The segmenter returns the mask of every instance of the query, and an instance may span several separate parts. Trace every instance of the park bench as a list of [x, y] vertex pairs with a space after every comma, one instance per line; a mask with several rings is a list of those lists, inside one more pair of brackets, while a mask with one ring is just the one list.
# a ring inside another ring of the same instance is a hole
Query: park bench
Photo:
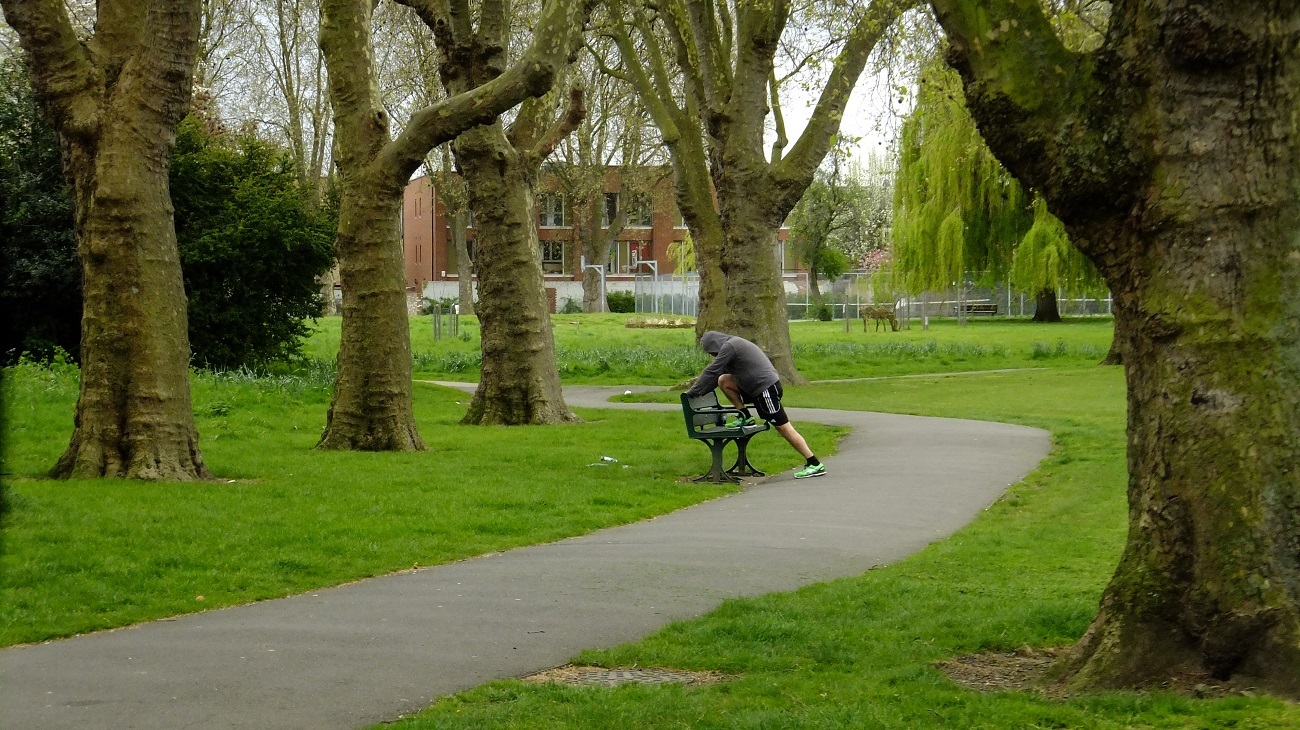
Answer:
[[991, 316], [996, 315], [998, 310], [998, 305], [994, 303], [963, 303], [958, 305], [965, 314], [969, 316], [982, 316], [980, 315]]
[[[730, 482], [741, 483], [741, 477], [767, 475], [751, 466], [746, 453], [748, 441], [755, 435], [769, 429], [771, 425], [763, 423], [728, 429], [725, 424], [729, 416], [741, 415], [741, 411], [732, 407], [721, 407], [715, 391], [693, 398], [682, 392], [681, 400], [688, 436], [692, 439], [704, 441], [709, 447], [712, 457], [712, 465], [709, 472], [693, 479], [692, 481]], [[736, 463], [729, 469], [723, 470], [723, 452], [727, 443], [736, 442], [738, 453]]]

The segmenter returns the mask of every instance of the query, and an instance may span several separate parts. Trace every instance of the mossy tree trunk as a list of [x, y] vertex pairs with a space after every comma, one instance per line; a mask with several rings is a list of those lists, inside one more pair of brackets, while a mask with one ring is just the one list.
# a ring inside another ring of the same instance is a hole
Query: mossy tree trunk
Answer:
[[[669, 147], [678, 179], [678, 201], [695, 241], [701, 280], [697, 335], [711, 329], [741, 336], [763, 347], [788, 385], [806, 382], [793, 363], [777, 243], [777, 231], [808, 186], [829, 149], [854, 86], [877, 40], [902, 12], [916, 4], [910, 0], [873, 0], [854, 27], [835, 61], [807, 127], [786, 156], [786, 135], [781, 115], [774, 59], [793, 9], [789, 3], [697, 3], [675, 0], [654, 4], [653, 13], [646, 12], [649, 3], [611, 1], [611, 13], [623, 22], [613, 30], [623, 64], [622, 75], [633, 84]], [[660, 33], [671, 41], [671, 58], [684, 75], [684, 103], [677, 103], [676, 83], [669, 74], [670, 56], [659, 44]], [[765, 120], [773, 112], [778, 136], [769, 156], [764, 151]]]
[[[531, 47], [515, 65], [500, 69], [483, 83], [451, 89], [454, 95], [414, 113], [400, 136], [393, 140], [379, 93], [371, 36], [373, 4], [370, 0], [325, 0], [322, 5], [321, 48], [327, 62], [336, 138], [341, 141], [336, 159], [342, 187], [338, 245], [340, 275], [344, 294], [338, 378], [320, 448], [372, 450], [413, 450], [425, 448], [415, 427], [411, 399], [411, 357], [398, 218], [405, 184], [433, 149], [471, 128], [494, 122], [496, 116], [531, 96], [545, 94], [568, 57], [570, 45], [583, 25], [582, 3], [552, 0], [544, 4]], [[405, 3], [414, 9], [448, 50], [448, 30], [470, 22], [445, 4], [412, 0]]]
[[478, 425], [551, 424], [578, 420], [565, 404], [560, 384], [535, 219], [534, 192], [536, 169], [525, 163], [498, 123], [463, 134], [455, 144], [458, 162], [470, 185], [470, 204], [475, 211], [480, 299], [478, 313], [481, 328], [482, 368], [479, 385], [462, 423]]
[[[582, 118], [581, 93], [569, 113], [548, 128], [545, 112], [554, 107], [554, 97], [529, 100], [520, 110], [508, 133], [499, 120], [461, 134], [452, 147], [469, 192], [469, 205], [475, 216], [476, 269], [479, 287], [478, 312], [483, 360], [480, 382], [462, 423], [480, 425], [552, 424], [578, 420], [564, 402], [557, 366], [535, 217], [534, 190], [541, 163]], [[471, 31], [465, 19], [433, 27], [447, 56], [439, 70], [444, 85], [452, 94], [497, 82], [507, 55], [511, 22], [508, 3], [489, 2], [482, 6], [478, 31]], [[574, 2], [570, 8], [575, 31], [552, 44], [559, 69], [580, 40], [580, 31], [593, 4]]]
[[200, 3], [196, 0], [167, 4], [130, 0], [102, 0], [98, 5], [94, 37], [82, 44], [77, 38], [63, 4], [54, 0], [3, 0], [4, 15], [19, 36], [42, 110], [58, 133], [65, 151], [65, 172], [73, 190], [78, 256], [83, 275], [82, 364], [74, 433], [50, 475], [62, 478], [122, 477], [152, 480], [186, 481], [210, 477], [201, 456], [191, 405], [186, 306], [169, 192], [168, 169], [176, 125], [188, 110], [200, 25]]
[[1006, 0], [965, 1], [932, 2], [952, 44], [951, 61], [963, 77], [970, 107], [993, 151], [1021, 180], [1041, 191], [1076, 243], [1099, 266], [1112, 290], [1118, 343], [1128, 382], [1129, 533], [1120, 565], [1103, 595], [1099, 612], [1062, 671], [1066, 682], [1076, 687], [1141, 687], [1209, 676], [1300, 698], [1300, 394], [1300, 134], [1300, 5], [1290, 2], [1138, 0], [1115, 2], [1105, 44], [1093, 55], [1066, 52], [1036, 5]]

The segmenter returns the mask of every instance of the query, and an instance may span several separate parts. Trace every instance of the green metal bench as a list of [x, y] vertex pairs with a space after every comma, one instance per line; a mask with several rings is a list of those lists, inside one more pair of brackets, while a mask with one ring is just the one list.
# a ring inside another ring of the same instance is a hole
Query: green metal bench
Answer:
[[[748, 442], [755, 435], [769, 429], [771, 425], [763, 423], [728, 429], [725, 425], [728, 416], [740, 415], [741, 411], [732, 407], [722, 407], [714, 391], [700, 396], [690, 397], [684, 392], [680, 395], [688, 436], [692, 439], [704, 441], [709, 447], [712, 457], [712, 465], [709, 472], [691, 480], [694, 481], [727, 482], [740, 483], [742, 477], [767, 476], [755, 468], [748, 460], [746, 452]], [[735, 464], [729, 469], [723, 470], [723, 452], [727, 443], [732, 441], [737, 444], [738, 455]]]

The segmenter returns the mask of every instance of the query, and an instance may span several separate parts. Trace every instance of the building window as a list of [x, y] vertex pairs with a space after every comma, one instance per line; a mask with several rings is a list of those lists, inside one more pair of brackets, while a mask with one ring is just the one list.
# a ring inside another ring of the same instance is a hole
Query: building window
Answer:
[[541, 242], [542, 268], [544, 274], [560, 274], [564, 273], [564, 241], [544, 240]]
[[618, 205], [618, 193], [614, 192], [608, 192], [604, 194], [604, 205], [602, 215], [602, 222], [601, 224], [603, 228], [609, 228], [617, 217]]
[[651, 251], [651, 244], [647, 241], [618, 241], [611, 246], [609, 262], [607, 266], [607, 273], [614, 274], [648, 273], [649, 269], [642, 267], [637, 267], [640, 261], [648, 259]]
[[544, 228], [555, 227], [565, 227], [569, 226], [566, 207], [563, 196], [557, 193], [545, 193], [540, 198], [539, 225]]
[[632, 227], [648, 228], [653, 226], [653, 201], [650, 195], [643, 194], [635, 197], [627, 211], [627, 226]]

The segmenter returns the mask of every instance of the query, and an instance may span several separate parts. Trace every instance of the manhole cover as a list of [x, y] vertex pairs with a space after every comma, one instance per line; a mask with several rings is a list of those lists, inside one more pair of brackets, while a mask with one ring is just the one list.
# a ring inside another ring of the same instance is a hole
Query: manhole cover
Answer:
[[704, 672], [662, 668], [609, 668], [586, 666], [565, 665], [526, 676], [521, 679], [526, 682], [543, 683], [549, 682], [576, 685], [606, 686], [611, 687], [630, 683], [653, 684], [675, 683], [692, 684], [706, 684], [719, 682], [731, 678], [726, 675], [714, 672]]

